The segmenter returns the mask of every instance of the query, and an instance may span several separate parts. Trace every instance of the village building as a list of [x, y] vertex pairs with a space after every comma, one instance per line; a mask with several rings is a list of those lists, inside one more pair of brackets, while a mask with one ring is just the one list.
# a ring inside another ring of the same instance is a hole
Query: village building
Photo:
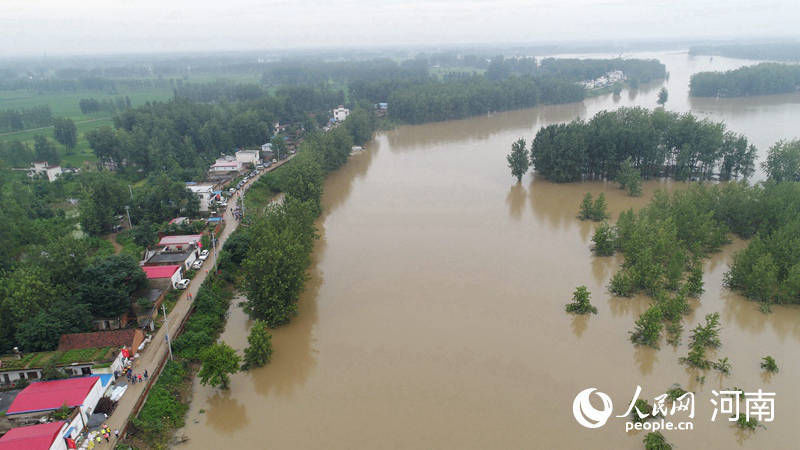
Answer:
[[7, 433], [21, 433], [13, 430], [26, 427], [31, 424], [39, 423], [53, 412], [65, 406], [72, 410], [66, 421], [66, 429], [59, 427], [59, 432], [65, 430], [61, 436], [65, 438], [75, 439], [86, 428], [89, 418], [100, 400], [111, 383], [111, 375], [103, 377], [94, 376], [35, 382], [24, 388], [18, 393], [5, 414], [10, 423], [19, 428], [14, 428]]
[[127, 312], [117, 317], [97, 317], [92, 320], [92, 325], [95, 330], [114, 330], [126, 327], [129, 322], [129, 318]]
[[80, 352], [76, 351], [50, 351], [0, 356], [0, 385], [12, 385], [21, 380], [33, 381], [40, 380], [46, 367], [51, 366], [69, 376], [81, 376], [92, 375], [96, 373], [112, 373], [114, 368], [121, 365], [118, 348], [114, 347], [100, 347], [92, 350], [86, 349]]
[[197, 260], [198, 252], [194, 245], [189, 244], [182, 250], [176, 250], [170, 251], [166, 250], [154, 251], [149, 251], [144, 266], [164, 266], [181, 265], [184, 270], [189, 270], [192, 264]]
[[214, 184], [210, 183], [187, 183], [187, 188], [198, 197], [199, 203], [199, 212], [205, 212], [209, 211], [211, 201], [214, 196]]
[[33, 177], [39, 175], [43, 175], [47, 177], [48, 181], [52, 182], [56, 180], [63, 172], [61, 166], [50, 166], [47, 161], [42, 161], [38, 162], [34, 162], [32, 166], [29, 170], [29, 177]]
[[175, 288], [177, 284], [182, 278], [181, 265], [166, 265], [164, 266], [144, 266], [142, 268], [145, 273], [149, 283], [152, 288], [159, 288], [166, 289], [170, 287]]
[[[138, 326], [144, 329], [154, 330], [154, 322], [158, 315], [166, 293], [170, 287], [169, 283], [161, 283], [157, 280], [148, 280], [148, 287], [141, 291], [138, 291], [133, 295], [137, 298], [143, 298], [147, 300], [147, 304], [142, 304], [137, 302], [132, 305]], [[162, 285], [161, 287], [153, 286], [153, 284]]]
[[248, 164], [254, 166], [260, 162], [260, 150], [252, 149], [254, 150], [240, 150], [235, 153], [235, 157], [237, 161], [244, 165]]
[[286, 127], [286, 125], [282, 125], [278, 122], [275, 122], [273, 126], [273, 135], [276, 135], [281, 133], [285, 131]]
[[191, 248], [199, 247], [202, 238], [202, 234], [194, 234], [190, 235], [181, 235], [165, 236], [160, 239], [157, 245], [164, 248], [165, 251], [182, 251]]
[[69, 448], [68, 443], [68, 439], [74, 443], [74, 440], [77, 435], [77, 430], [72, 430], [68, 421], [57, 421], [53, 422], [14, 428], [9, 431], [0, 438], [0, 450], [65, 450]]
[[242, 170], [242, 164], [233, 156], [224, 156], [219, 158], [211, 165], [209, 170], [210, 174], [226, 174], [232, 172], [238, 172]]
[[337, 108], [332, 111], [333, 117], [333, 119], [337, 122], [343, 122], [348, 117], [350, 113], [349, 109], [345, 108], [341, 105], [340, 104]]

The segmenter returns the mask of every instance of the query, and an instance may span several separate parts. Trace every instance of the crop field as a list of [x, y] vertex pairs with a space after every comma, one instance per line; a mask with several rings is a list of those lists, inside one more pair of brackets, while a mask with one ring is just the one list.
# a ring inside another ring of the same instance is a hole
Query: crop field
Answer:
[[[79, 100], [87, 98], [94, 98], [98, 100], [113, 99], [126, 96], [130, 98], [132, 106], [139, 106], [149, 101], [168, 100], [172, 95], [172, 90], [168, 88], [154, 88], [128, 91], [122, 91], [112, 94], [90, 90], [65, 93], [38, 93], [26, 90], [0, 91], [0, 109], [14, 109], [29, 108], [37, 106], [50, 106], [54, 117], [68, 117], [75, 122], [78, 133], [77, 145], [72, 154], [67, 155], [62, 145], [56, 144], [61, 153], [63, 166], [79, 167], [85, 162], [94, 162], [96, 158], [89, 147], [85, 137], [86, 132], [99, 127], [112, 125], [112, 115], [106, 112], [100, 112], [88, 114], [82, 113], [79, 106]], [[0, 133], [0, 141], [20, 141], [32, 146], [34, 137], [41, 134], [53, 139], [53, 126], [44, 127], [5, 133]]]

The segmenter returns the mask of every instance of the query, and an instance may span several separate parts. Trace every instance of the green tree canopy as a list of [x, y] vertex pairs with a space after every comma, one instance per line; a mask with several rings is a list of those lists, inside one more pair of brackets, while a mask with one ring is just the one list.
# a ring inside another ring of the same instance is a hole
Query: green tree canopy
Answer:
[[244, 371], [255, 367], [261, 367], [269, 362], [272, 354], [271, 334], [269, 333], [267, 323], [258, 319], [252, 326], [248, 339], [248, 346], [244, 352], [244, 362], [242, 367]]
[[84, 268], [78, 289], [82, 302], [90, 306], [92, 314], [96, 317], [117, 317], [129, 309], [133, 292], [145, 287], [147, 283], [145, 274], [134, 259], [127, 255], [114, 255], [96, 259]]
[[34, 138], [34, 152], [36, 161], [45, 161], [49, 163], [49, 165], [59, 165], [61, 158], [56, 148], [48, 138], [42, 135], [36, 135]]
[[69, 153], [77, 145], [77, 129], [74, 122], [68, 118], [56, 118], [54, 121], [54, 139], [66, 147]]
[[512, 172], [512, 174], [520, 183], [522, 177], [527, 172], [529, 165], [529, 153], [524, 139], [521, 138], [512, 144], [512, 148], [511, 152], [507, 157], [508, 165]]
[[791, 141], [780, 141], [771, 146], [768, 152], [767, 159], [762, 163], [762, 167], [767, 173], [769, 180], [778, 182], [787, 181], [800, 181], [800, 139]]
[[224, 389], [228, 388], [230, 379], [229, 376], [239, 371], [241, 358], [231, 347], [223, 342], [218, 342], [208, 347], [202, 351], [200, 357], [202, 365], [198, 375], [203, 385], [219, 386]]

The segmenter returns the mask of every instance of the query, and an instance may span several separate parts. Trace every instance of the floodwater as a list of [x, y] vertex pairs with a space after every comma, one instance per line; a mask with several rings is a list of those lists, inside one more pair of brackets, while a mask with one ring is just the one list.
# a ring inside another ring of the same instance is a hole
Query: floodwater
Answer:
[[[800, 401], [798, 350], [800, 338], [800, 308], [773, 307], [773, 314], [762, 314], [756, 305], [721, 287], [732, 253], [746, 244], [736, 240], [705, 262], [705, 292], [684, 322], [683, 343], [675, 349], [663, 342], [660, 350], [632, 346], [627, 337], [635, 319], [647, 308], [650, 298], [613, 298], [605, 288], [622, 258], [594, 258], [589, 251], [593, 225], [574, 218], [584, 192], [605, 192], [614, 220], [623, 209], [643, 206], [656, 188], [683, 189], [680, 183], [648, 182], [642, 198], [629, 198], [611, 183], [552, 184], [529, 174], [517, 185], [506, 168], [505, 155], [517, 137], [531, 139], [540, 126], [626, 105], [654, 106], [660, 83], [631, 92], [588, 99], [580, 104], [548, 106], [464, 120], [403, 127], [384, 133], [326, 181], [323, 214], [308, 287], [300, 299], [298, 316], [288, 326], [273, 330], [274, 360], [264, 368], [233, 376], [229, 392], [196, 385], [184, 434], [190, 438], [185, 448], [369, 449], [642, 448], [643, 432], [625, 432], [623, 419], [612, 417], [602, 429], [583, 429], [572, 416], [572, 400], [579, 391], [593, 386], [611, 396], [614, 416], [624, 414], [638, 384], [649, 402], [675, 382], [696, 393], [694, 431], [665, 431], [665, 437], [679, 448], [797, 448]], [[689, 110], [728, 122], [729, 128], [745, 134], [763, 150], [778, 138], [793, 138], [800, 113], [800, 98], [796, 94], [731, 100], [688, 100], [686, 83], [692, 71], [731, 68], [750, 62], [718, 58], [690, 58], [684, 53], [659, 53], [670, 73], [668, 109]], [[735, 387], [776, 392], [774, 421], [753, 433], [738, 431], [722, 416], [712, 423], [711, 391]], [[720, 312], [722, 347], [708, 356], [730, 358], [733, 368], [729, 378], [708, 370], [703, 381], [677, 361], [687, 353], [688, 330], [710, 312]], [[563, 311], [577, 285], [587, 285], [599, 314], [577, 318]], [[245, 348], [249, 322], [235, 306], [222, 338], [237, 349]], [[780, 373], [765, 378], [758, 360], [768, 353], [778, 359]]]

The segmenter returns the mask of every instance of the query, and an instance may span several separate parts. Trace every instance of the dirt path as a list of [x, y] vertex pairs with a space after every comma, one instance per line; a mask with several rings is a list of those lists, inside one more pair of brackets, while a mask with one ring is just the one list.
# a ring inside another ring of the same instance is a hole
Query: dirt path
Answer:
[[121, 251], [123, 247], [118, 243], [116, 239], [117, 233], [111, 233], [105, 236], [104, 235], [104, 239], [108, 240], [112, 245], [114, 249], [114, 254], [119, 254]]

